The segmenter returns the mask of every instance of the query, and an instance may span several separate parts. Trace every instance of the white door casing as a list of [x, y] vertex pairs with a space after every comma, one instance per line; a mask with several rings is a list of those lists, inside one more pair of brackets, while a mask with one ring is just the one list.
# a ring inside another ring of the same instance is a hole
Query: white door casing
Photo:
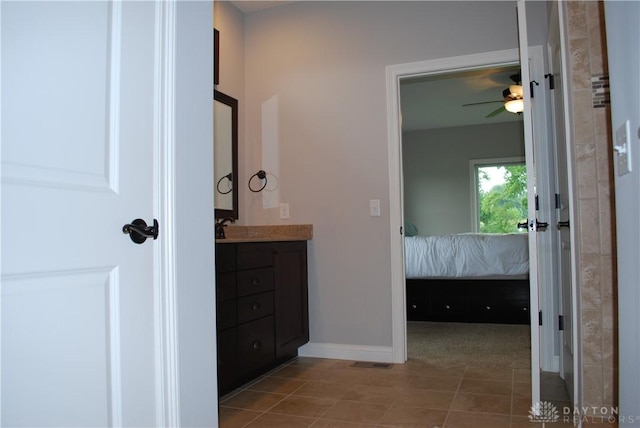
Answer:
[[[390, 190], [390, 221], [392, 265], [392, 301], [393, 361], [400, 363], [406, 361], [406, 328], [404, 272], [404, 251], [401, 230], [403, 223], [401, 147], [401, 118], [399, 104], [399, 80], [429, 74], [437, 74], [467, 69], [513, 65], [520, 62], [520, 50], [506, 50], [493, 52], [405, 64], [387, 66], [387, 96]], [[538, 327], [538, 256], [540, 252], [538, 248], [536, 234], [532, 233], [529, 251], [534, 255], [530, 260], [531, 277], [532, 349], [532, 402], [537, 403], [540, 399], [539, 371], [540, 367], [540, 352], [553, 353], [553, 348], [544, 345], [540, 350], [540, 331]], [[525, 52], [526, 64], [533, 58], [533, 68], [542, 80], [542, 49], [536, 46], [529, 54]], [[537, 171], [542, 165], [535, 165], [533, 157], [533, 126], [529, 116], [529, 129], [527, 153], [529, 171]], [[535, 129], [541, 136], [546, 134], [546, 127], [544, 119], [544, 102], [542, 101], [534, 108], [538, 110], [539, 119]], [[529, 217], [535, 219], [535, 174], [531, 174], [529, 203], [531, 211]], [[549, 257], [544, 257], [540, 262], [545, 264], [540, 269], [545, 277], [552, 274], [554, 266], [548, 265]], [[553, 342], [553, 326], [549, 323], [547, 334]], [[545, 144], [544, 138], [540, 137], [535, 144]], [[528, 68], [523, 80], [529, 78]], [[526, 24], [526, 16], [522, 17]], [[530, 98], [526, 103], [531, 104]]]
[[564, 100], [568, 99], [567, 86], [567, 62], [563, 56], [564, 32], [561, 25], [563, 10], [559, 4], [553, 2], [550, 17], [548, 41], [548, 54], [549, 72], [553, 77], [554, 88], [552, 92], [552, 117], [554, 125], [554, 145], [556, 169], [556, 191], [558, 199], [556, 222], [569, 222], [569, 227], [554, 228], [559, 238], [557, 242], [558, 248], [559, 314], [563, 316], [564, 328], [560, 335], [559, 351], [560, 355], [559, 367], [560, 375], [564, 380], [571, 400], [575, 403], [576, 395], [574, 378], [575, 374], [575, 348], [574, 319], [575, 283], [573, 277], [576, 273], [574, 255], [572, 251], [576, 223], [573, 217], [574, 196], [572, 175], [572, 162], [569, 161], [571, 152], [568, 148], [569, 139], [567, 125], [569, 123], [567, 106]]
[[[179, 342], [176, 328], [177, 308], [175, 282], [176, 272], [173, 235], [175, 135], [184, 132], [184, 119], [175, 120], [173, 84], [181, 83], [191, 90], [201, 90], [211, 76], [212, 65], [202, 67], [201, 80], [176, 78], [174, 52], [180, 41], [197, 33], [196, 25], [176, 27], [178, 20], [175, 2], [79, 2], [62, 3], [4, 2], [0, 8], [2, 22], [2, 424], [50, 426], [124, 425], [177, 426], [181, 421], [179, 395], [193, 391], [209, 402], [215, 395], [215, 369], [199, 369], [200, 381], [179, 379], [178, 346], [191, 365], [201, 357], [215, 365], [215, 329], [182, 324], [195, 339], [199, 334], [213, 341], [197, 349]], [[201, 114], [190, 114], [189, 136], [205, 137], [203, 143], [193, 144], [186, 158], [197, 159], [211, 153], [211, 90], [204, 91]], [[202, 239], [191, 238], [192, 245], [205, 241], [210, 249], [200, 256], [206, 266], [191, 270], [211, 289], [213, 257], [213, 202], [200, 198], [210, 209], [208, 215], [193, 215], [191, 226], [202, 227]], [[137, 217], [151, 222], [155, 215], [161, 222], [159, 240], [134, 245], [121, 227]], [[215, 320], [213, 293], [197, 285], [190, 288], [208, 308], [207, 318]], [[189, 420], [212, 426], [217, 416], [215, 410], [189, 412]], [[183, 59], [212, 58], [212, 54], [193, 49]], [[182, 14], [182, 20], [189, 20], [210, 8], [204, 3], [202, 8]], [[186, 196], [180, 208], [188, 212], [195, 204]], [[195, 184], [206, 190], [201, 194], [212, 194], [212, 184]], [[209, 15], [205, 21], [205, 38], [212, 29]], [[212, 42], [203, 38], [201, 46], [210, 50]], [[185, 180], [184, 188], [193, 188], [194, 181]], [[191, 305], [192, 312], [202, 308]]]
[[406, 332], [404, 254], [403, 236], [400, 231], [403, 226], [402, 156], [401, 122], [400, 101], [400, 80], [424, 75], [448, 73], [464, 70], [517, 65], [519, 61], [518, 49], [514, 49], [476, 54], [388, 66], [386, 70], [387, 82], [387, 104], [390, 195], [390, 236], [392, 288], [392, 362], [404, 363], [406, 359]]
[[534, 150], [533, 127], [533, 109], [531, 95], [531, 87], [529, 83], [533, 80], [530, 75], [530, 58], [527, 31], [526, 5], [524, 0], [518, 0], [517, 4], [519, 47], [524, 104], [523, 118], [525, 150], [527, 174], [528, 211], [529, 225], [529, 259], [531, 330], [531, 340], [532, 344], [531, 359], [532, 404], [534, 408], [540, 401], [540, 352], [532, 345], [540, 343], [540, 329], [537, 321], [540, 305], [539, 299], [538, 280], [539, 271], [538, 266], [539, 257], [538, 238], [536, 223], [538, 214], [536, 207], [536, 159]]

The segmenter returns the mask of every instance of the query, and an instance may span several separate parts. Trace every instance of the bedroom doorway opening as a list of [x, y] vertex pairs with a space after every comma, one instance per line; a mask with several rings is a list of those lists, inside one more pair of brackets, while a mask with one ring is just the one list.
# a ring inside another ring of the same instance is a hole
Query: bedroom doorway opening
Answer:
[[[502, 110], [502, 93], [520, 72], [520, 65], [514, 64], [400, 79], [400, 102], [402, 119], [402, 152], [405, 224], [410, 224], [415, 236], [405, 238], [405, 264], [407, 319], [407, 360], [415, 362], [493, 367], [530, 368], [531, 342], [529, 322], [528, 243], [526, 233], [514, 240], [507, 234], [519, 234], [518, 225], [527, 221], [527, 184], [522, 116]], [[425, 111], [434, 108], [441, 112], [445, 109], [440, 94], [446, 94], [447, 102], [455, 102], [452, 113], [427, 113], [432, 120], [425, 120]], [[509, 270], [515, 262], [523, 266], [512, 279]], [[511, 260], [513, 254], [521, 255], [520, 260]], [[502, 243], [502, 237], [512, 242]], [[414, 269], [413, 263], [422, 265]]]
[[[412, 195], [424, 192], [425, 187], [414, 185], [419, 182], [405, 179], [411, 174], [412, 162], [418, 163], [416, 170], [431, 174], [460, 168], [460, 161], [444, 161], [442, 151], [451, 150], [453, 138], [443, 137], [438, 144], [438, 135], [444, 132], [442, 128], [455, 128], [446, 120], [454, 120], [438, 116], [435, 120], [443, 126], [432, 131], [430, 142], [436, 142], [428, 156], [437, 160], [436, 165], [425, 165], [418, 156], [402, 156], [411, 143], [406, 136], [406, 124], [411, 122], [412, 113], [403, 106], [409, 96], [401, 96], [402, 81], [414, 83], [450, 77], [454, 75], [488, 71], [494, 69], [518, 68], [520, 63], [519, 50], [513, 49], [391, 66], [387, 67], [387, 75], [390, 187], [390, 210], [392, 297], [392, 357], [394, 362], [405, 362], [410, 341], [407, 325], [408, 314], [414, 306], [407, 302], [409, 280], [405, 276], [405, 232], [412, 230], [418, 235], [453, 234], [468, 234], [471, 221], [475, 216], [469, 203], [466, 209], [444, 209], [444, 201], [466, 193], [466, 201], [470, 200], [469, 169], [468, 160], [462, 162], [465, 172], [458, 174], [457, 183], [460, 188], [453, 189], [450, 184], [438, 178], [421, 181], [426, 186], [438, 187], [440, 191], [436, 198], [429, 198], [427, 203], [412, 203]], [[550, 237], [530, 232], [519, 235], [529, 236], [530, 296], [529, 306], [520, 308], [529, 312], [530, 344], [532, 397], [540, 397], [540, 362], [554, 359], [557, 350], [554, 346], [557, 338], [553, 322], [547, 322], [538, 329], [538, 307], [554, 308], [557, 302], [554, 288], [553, 265], [549, 263], [552, 257], [540, 256], [539, 248], [548, 248]], [[527, 110], [529, 126], [522, 126], [525, 136], [525, 153], [520, 153], [525, 159], [529, 170], [528, 179], [553, 176], [552, 165], [545, 147], [539, 150], [538, 144], [545, 145], [543, 136], [547, 134], [545, 114], [546, 95], [538, 90], [535, 103], [531, 102], [531, 110]], [[544, 82], [544, 75], [541, 46], [529, 49], [529, 66], [527, 71], [521, 70], [525, 81], [536, 79]], [[505, 155], [490, 155], [472, 142], [478, 141], [482, 126], [478, 125], [476, 131], [465, 138], [472, 150], [481, 150], [472, 158], [481, 159]], [[530, 193], [528, 218], [546, 218], [551, 208], [542, 203], [539, 211], [531, 212], [539, 206]], [[434, 231], [432, 223], [424, 219], [440, 219], [450, 229], [444, 232]], [[537, 163], [533, 163], [532, 130], [533, 126], [540, 137], [536, 142], [536, 155]], [[532, 185], [533, 180], [527, 188], [549, 193], [549, 186], [545, 183]], [[482, 105], [499, 101], [495, 98], [487, 98], [464, 104]], [[440, 112], [446, 111], [446, 103], [434, 107]], [[494, 106], [484, 111], [495, 112]], [[532, 125], [531, 114], [537, 119]], [[473, 286], [468, 283], [461, 286], [467, 288]], [[478, 124], [465, 124], [470, 128]], [[461, 224], [468, 229], [459, 230]], [[544, 315], [552, 318], [553, 312]], [[516, 293], [522, 297], [522, 289]], [[491, 119], [494, 115], [484, 114]]]

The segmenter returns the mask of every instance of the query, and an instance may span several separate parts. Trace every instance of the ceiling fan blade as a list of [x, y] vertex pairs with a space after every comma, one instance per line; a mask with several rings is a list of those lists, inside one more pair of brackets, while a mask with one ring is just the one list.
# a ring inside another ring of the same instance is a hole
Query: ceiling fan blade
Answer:
[[501, 106], [501, 107], [488, 114], [488, 115], [484, 117], [487, 118], [493, 117], [497, 115], [506, 110], [504, 106]]
[[500, 102], [501, 103], [505, 101], [503, 100], [496, 100], [492, 101], [489, 101], [473, 103], [464, 104], [462, 105], [463, 107], [466, 106], [481, 105], [485, 104], [494, 103]]

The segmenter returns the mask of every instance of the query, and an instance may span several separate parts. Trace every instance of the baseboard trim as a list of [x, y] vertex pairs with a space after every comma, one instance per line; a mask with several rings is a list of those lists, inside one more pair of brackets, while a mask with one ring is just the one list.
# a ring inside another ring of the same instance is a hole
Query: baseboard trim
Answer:
[[312, 343], [310, 342], [299, 348], [298, 353], [299, 356], [336, 359], [352, 360], [357, 361], [384, 362], [393, 362], [393, 347], [369, 346], [325, 343]]

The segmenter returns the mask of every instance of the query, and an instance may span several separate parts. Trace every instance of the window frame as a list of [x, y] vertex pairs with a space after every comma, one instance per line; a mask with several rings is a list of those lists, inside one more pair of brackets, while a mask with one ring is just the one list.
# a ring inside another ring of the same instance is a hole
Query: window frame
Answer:
[[526, 160], [524, 156], [516, 156], [514, 157], [488, 158], [486, 159], [473, 159], [469, 160], [470, 181], [471, 190], [470, 194], [471, 198], [471, 229], [473, 233], [480, 233], [480, 211], [478, 194], [479, 184], [477, 169], [481, 167], [497, 167], [511, 165], [522, 164], [526, 166]]

